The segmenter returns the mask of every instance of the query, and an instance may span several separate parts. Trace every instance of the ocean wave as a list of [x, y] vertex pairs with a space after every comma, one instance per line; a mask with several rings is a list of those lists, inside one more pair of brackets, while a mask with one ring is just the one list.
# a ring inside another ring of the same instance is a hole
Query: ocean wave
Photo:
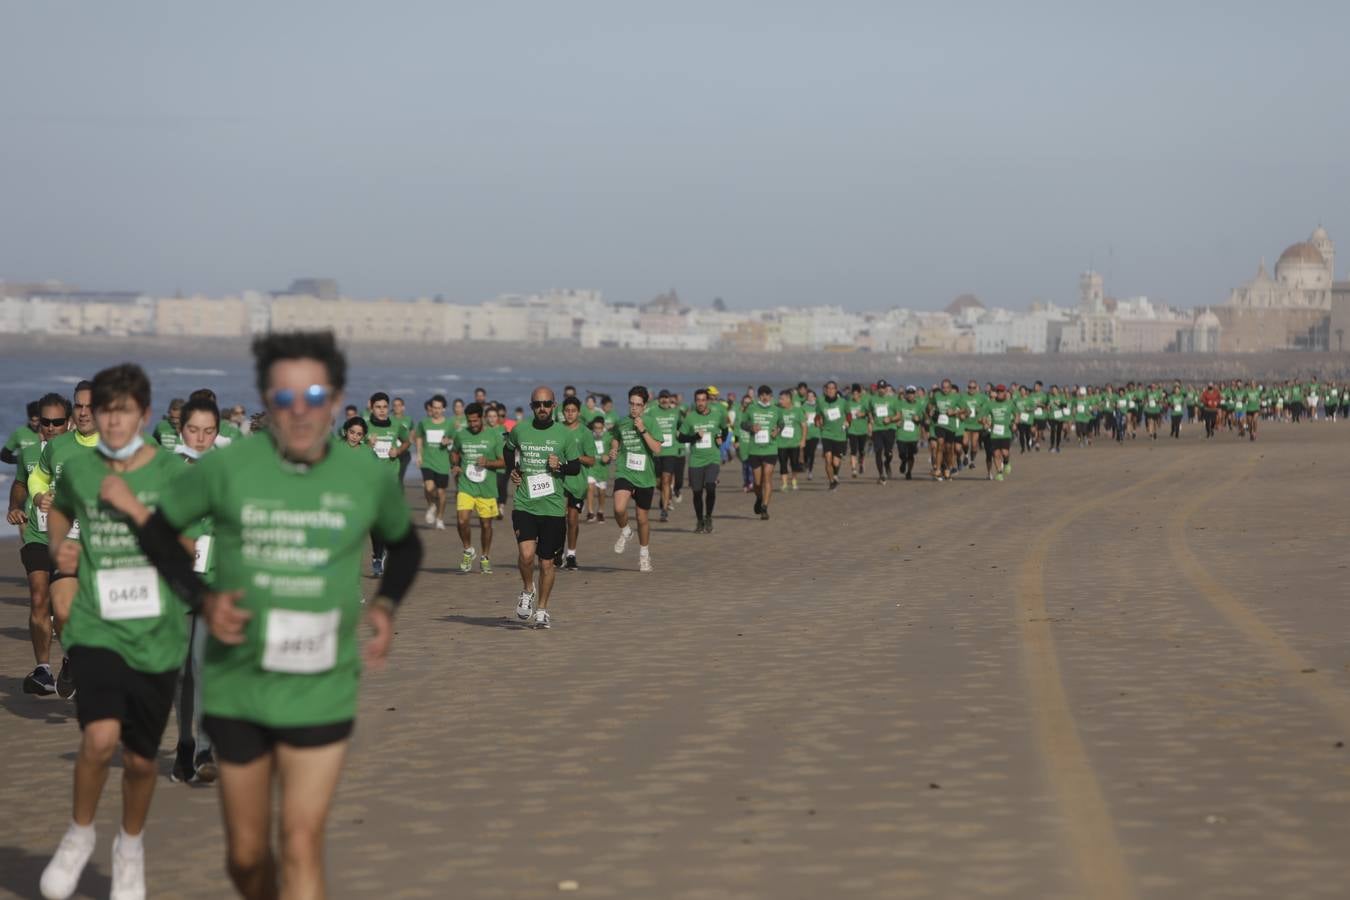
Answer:
[[170, 367], [157, 370], [157, 374], [170, 375], [204, 376], [221, 377], [227, 376], [229, 373], [224, 370], [212, 368], [200, 368]]
[[452, 374], [446, 374], [439, 376], [439, 380], [444, 381], [454, 382], [463, 380], [461, 375], [450, 373]]
[[54, 376], [52, 380], [64, 384], [77, 384], [85, 379], [85, 377], [77, 376]]

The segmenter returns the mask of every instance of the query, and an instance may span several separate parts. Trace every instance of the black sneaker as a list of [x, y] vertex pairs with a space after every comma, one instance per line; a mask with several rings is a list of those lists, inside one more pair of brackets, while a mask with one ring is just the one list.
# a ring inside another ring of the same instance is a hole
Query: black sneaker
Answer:
[[219, 777], [219, 771], [213, 753], [209, 748], [196, 755], [194, 762], [195, 781], [202, 783], [213, 783]]
[[578, 570], [579, 566], [575, 555], [569, 555], [565, 557], [564, 568], [573, 571]]
[[372, 558], [372, 576], [378, 578], [383, 576], [383, 558]]
[[835, 480], [830, 482], [828, 489], [830, 491], [838, 490], [837, 489], [839, 485], [839, 480]]
[[63, 699], [72, 699], [77, 691], [73, 678], [73, 671], [69, 657], [67, 656], [62, 659], [62, 664], [56, 679], [56, 693]]
[[664, 523], [668, 522], [668, 510], [664, 508], [660, 510], [659, 518], [659, 522]]
[[49, 666], [39, 665], [28, 675], [23, 679], [23, 691], [28, 694], [43, 695], [49, 695], [55, 693], [57, 689], [56, 681], [50, 670]]
[[763, 521], [767, 521], [770, 517], [769, 512], [767, 507], [763, 507], [760, 512], [760, 519]]
[[564, 550], [561, 547], [555, 554], [553, 558], [553, 562], [556, 569], [561, 569], [565, 568], [564, 561]]
[[704, 521], [702, 518], [699, 518], [693, 533], [698, 534], [704, 534]]
[[713, 520], [711, 516], [706, 516], [703, 522], [703, 534], [711, 534], [713, 531]]
[[181, 743], [177, 746], [174, 764], [170, 776], [171, 781], [175, 783], [191, 783], [196, 777], [194, 762], [194, 746], [190, 743]]
[[762, 501], [757, 497], [753, 509], [754, 514], [759, 515], [763, 513], [764, 509]]

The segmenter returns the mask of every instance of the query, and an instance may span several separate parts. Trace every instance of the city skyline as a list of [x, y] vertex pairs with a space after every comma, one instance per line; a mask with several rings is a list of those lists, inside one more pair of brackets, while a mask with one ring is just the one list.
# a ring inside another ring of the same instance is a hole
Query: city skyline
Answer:
[[352, 296], [437, 296], [461, 303], [552, 286], [593, 286], [615, 302], [641, 302], [673, 286], [694, 306], [721, 296], [731, 309], [839, 304], [849, 309], [939, 309], [966, 292], [990, 305], [1021, 309], [1034, 300], [1072, 303], [1077, 272], [1100, 270], [1117, 297], [1144, 295], [1181, 308], [1220, 302], [1266, 258], [1318, 221], [1334, 234], [1349, 234], [1350, 172], [1340, 158], [1350, 124], [1334, 112], [1350, 76], [1338, 39], [1350, 21], [1344, 4], [1311, 3], [1286, 16], [1249, 2], [1211, 11], [1151, 2], [1091, 11], [1059, 2], [908, 10], [874, 2], [829, 9], [787, 2], [768, 20], [756, 9], [692, 3], [672, 13], [599, 2], [580, 9], [528, 3], [498, 10], [411, 3], [392, 13], [309, 3], [209, 8], [134, 1], [110, 7], [8, 6], [12, 66], [36, 76], [0, 83], [0, 187], [10, 212], [0, 223], [0, 277], [22, 281], [54, 278], [102, 289], [218, 294], [283, 286], [298, 273], [334, 276]]

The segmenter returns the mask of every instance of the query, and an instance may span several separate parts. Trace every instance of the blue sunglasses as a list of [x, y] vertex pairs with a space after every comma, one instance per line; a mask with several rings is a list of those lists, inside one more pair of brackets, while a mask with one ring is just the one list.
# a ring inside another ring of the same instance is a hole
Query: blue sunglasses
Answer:
[[[307, 407], [314, 407], [321, 406], [326, 403], [330, 395], [330, 389], [321, 385], [315, 384], [309, 386], [300, 396], [304, 401]], [[273, 391], [271, 397], [271, 403], [274, 407], [282, 409], [293, 409], [298, 395], [294, 390], [287, 388], [281, 388]]]

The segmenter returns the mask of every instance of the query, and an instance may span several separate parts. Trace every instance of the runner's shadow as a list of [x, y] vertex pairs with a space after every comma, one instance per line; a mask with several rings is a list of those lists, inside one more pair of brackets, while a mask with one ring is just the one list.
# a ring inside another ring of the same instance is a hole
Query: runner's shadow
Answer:
[[26, 577], [15, 576], [11, 575], [0, 576], [0, 584], [10, 584], [18, 586], [27, 586], [27, 581]]
[[53, 724], [65, 724], [74, 717], [74, 705], [53, 695], [45, 696], [25, 694], [22, 689], [22, 677], [0, 675], [0, 705], [14, 715], [31, 720]]
[[28, 627], [10, 626], [0, 627], [0, 637], [7, 637], [12, 639], [26, 641], [30, 638]]
[[528, 630], [523, 622], [513, 620], [503, 616], [472, 616], [452, 614], [440, 617], [439, 621], [485, 627], [502, 628], [508, 630]]
[[[51, 857], [34, 853], [19, 847], [0, 845], [0, 890], [11, 892], [14, 896], [25, 897], [37, 896], [37, 889], [42, 872]], [[111, 889], [110, 877], [99, 868], [99, 864], [95, 859], [91, 859], [80, 880], [80, 890], [73, 896], [83, 898], [109, 896]], [[52, 836], [52, 851], [61, 835], [57, 834]]]

